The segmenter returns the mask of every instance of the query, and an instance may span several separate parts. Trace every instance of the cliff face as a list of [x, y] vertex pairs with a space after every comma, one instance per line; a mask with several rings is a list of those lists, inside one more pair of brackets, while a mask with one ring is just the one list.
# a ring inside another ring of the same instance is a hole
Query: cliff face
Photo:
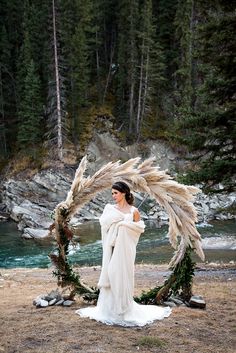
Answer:
[[[40, 171], [32, 177], [27, 178], [20, 176], [8, 179], [2, 185], [2, 202], [0, 209], [4, 211], [4, 217], [8, 216], [18, 223], [18, 227], [26, 238], [45, 237], [48, 233], [48, 228], [53, 221], [52, 216], [53, 211], [57, 204], [65, 199], [70, 187], [77, 166], [67, 167], [61, 168], [52, 168]], [[155, 158], [161, 169], [168, 169], [173, 177], [176, 170], [185, 170], [187, 162], [182, 159], [168, 146], [162, 142], [158, 142], [149, 141], [143, 147], [137, 144], [123, 147], [113, 138], [107, 133], [100, 134], [96, 133], [87, 150], [88, 160], [89, 158], [88, 174], [92, 175], [102, 166], [112, 160], [118, 160], [125, 161], [131, 158], [136, 157], [142, 153], [145, 158], [150, 156]], [[197, 208], [200, 222], [215, 219], [230, 219], [234, 218], [236, 198], [236, 193], [226, 194], [222, 194], [211, 196], [202, 193], [197, 196], [195, 204]], [[82, 209], [71, 222], [74, 224], [99, 217], [106, 202], [111, 200], [110, 191], [101, 193]], [[168, 223], [168, 217], [161, 207], [149, 199], [145, 200], [143, 195], [136, 194], [137, 206], [142, 203], [141, 212], [144, 219], [150, 218], [156, 220], [161, 224]]]
[[188, 164], [188, 162], [182, 158], [176, 153], [171, 148], [166, 142], [162, 141], [157, 141], [149, 140], [144, 143], [135, 143], [131, 145], [122, 146], [117, 139], [112, 136], [108, 131], [103, 133], [95, 133], [92, 140], [88, 146], [87, 151], [88, 156], [90, 161], [90, 165], [89, 167], [91, 171], [95, 171], [103, 165], [107, 163], [112, 160], [119, 160], [123, 161], [139, 156], [145, 158], [151, 157], [155, 157], [157, 163], [160, 167], [160, 169], [167, 169], [172, 172], [176, 170], [185, 170]]

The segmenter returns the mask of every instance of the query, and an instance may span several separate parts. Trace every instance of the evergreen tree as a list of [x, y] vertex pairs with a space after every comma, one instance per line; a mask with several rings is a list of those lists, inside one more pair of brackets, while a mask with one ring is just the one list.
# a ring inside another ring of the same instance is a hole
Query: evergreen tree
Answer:
[[[145, 132], [150, 129], [157, 128], [155, 121], [159, 120], [159, 116], [158, 111], [161, 107], [161, 103], [165, 80], [164, 75], [165, 66], [164, 61], [163, 51], [157, 36], [156, 27], [157, 25], [154, 20], [153, 15], [152, 1], [148, 0], [143, 2], [139, 21], [142, 25], [138, 32], [139, 40], [139, 58], [140, 64], [138, 65], [139, 69], [139, 84], [136, 126], [137, 135], [139, 138], [143, 127]], [[149, 126], [151, 121], [152, 127]]]
[[213, 183], [223, 181], [226, 187], [232, 187], [234, 183], [232, 177], [235, 172], [236, 163], [235, 159], [236, 151], [236, 123], [235, 86], [236, 88], [235, 75], [234, 55], [235, 49], [235, 40], [233, 35], [235, 27], [235, 14], [233, 4], [227, 4], [219, 0], [215, 9], [213, 3], [205, 4], [205, 19], [199, 30], [199, 49], [198, 54], [202, 63], [199, 67], [199, 74], [202, 78], [202, 82], [198, 89], [198, 104], [197, 111], [188, 118], [183, 121], [181, 125], [185, 132], [185, 136], [184, 141], [197, 155], [199, 169], [197, 172], [189, 174], [190, 182], [199, 182], [201, 181]]
[[15, 141], [17, 119], [16, 114], [17, 108], [16, 69], [16, 62], [19, 55], [19, 51], [22, 35], [22, 19], [23, 9], [19, 0], [10, 0], [12, 1], [1, 0], [0, 5], [0, 86], [0, 123], [1, 127], [0, 132], [0, 153], [3, 157], [8, 158], [10, 153], [12, 153]]
[[75, 29], [78, 22], [78, 17], [76, 3], [74, 0], [59, 0], [60, 18], [60, 23], [59, 21], [60, 33], [59, 40], [61, 43], [61, 50], [60, 61], [63, 61], [63, 63], [60, 67], [60, 71], [63, 71], [65, 89], [66, 91], [65, 95], [66, 97], [66, 108], [71, 118], [71, 122], [72, 133], [75, 141], [75, 123], [78, 112], [76, 106], [72, 92], [74, 91], [73, 68], [71, 64], [71, 59], [73, 56], [73, 48], [72, 41], [75, 34]]
[[[68, 0], [66, 1], [59, 1], [59, 16], [58, 27], [60, 32], [59, 43], [61, 43], [60, 58], [61, 62], [60, 69], [63, 80], [66, 90], [66, 108], [70, 122], [70, 128], [72, 133], [73, 141], [77, 143], [79, 135], [81, 135], [87, 123], [86, 119], [80, 111], [86, 110], [90, 105], [91, 73], [95, 71], [94, 66], [93, 57], [95, 58], [95, 36], [96, 29], [94, 23], [94, 13], [96, 10], [91, 1], [84, 2], [80, 0], [74, 1]], [[92, 77], [94, 82], [94, 77]]]
[[177, 106], [176, 109], [176, 114], [180, 120], [182, 118], [187, 114], [190, 114], [193, 108], [193, 63], [194, 23], [195, 19], [194, 15], [195, 9], [195, 0], [179, 0], [177, 6], [176, 14], [175, 18], [176, 34], [176, 38], [179, 45], [179, 51], [177, 64], [178, 66], [175, 72], [176, 89], [175, 93]]
[[29, 34], [29, 39], [31, 47], [32, 57], [34, 61], [36, 69], [40, 78], [41, 93], [45, 101], [46, 100], [47, 94], [48, 79], [50, 59], [49, 48], [48, 49], [49, 37], [48, 25], [49, 19], [48, 19], [50, 8], [48, 0], [33, 0], [27, 11], [25, 11], [25, 17], [24, 24]]
[[165, 66], [165, 73], [167, 88], [172, 91], [174, 86], [173, 75], [176, 70], [176, 62], [178, 54], [178, 49], [179, 45], [176, 44], [176, 28], [175, 24], [176, 12], [178, 0], [160, 0], [158, 1], [153, 1], [153, 14], [156, 24], [157, 40], [163, 50], [163, 62]]
[[33, 43], [34, 35], [37, 31], [32, 25], [34, 22], [32, 18], [32, 12], [35, 16], [34, 8], [31, 7], [30, 3], [26, 0], [24, 4], [24, 20], [23, 24], [24, 32], [24, 37], [17, 63], [18, 72], [17, 73], [17, 93], [18, 115], [18, 124], [17, 143], [20, 149], [27, 153], [33, 152], [33, 156], [38, 143], [41, 141], [42, 133], [41, 121], [43, 110], [43, 106], [41, 82], [38, 72], [39, 70], [39, 66], [36, 67], [34, 60], [34, 56], [38, 59], [35, 53], [34, 54], [32, 43]]
[[[7, 156], [14, 150], [15, 140], [11, 137], [17, 135], [20, 146], [35, 145], [47, 126], [46, 142], [56, 142], [58, 135], [58, 92], [60, 93], [61, 129], [61, 136], [72, 136], [74, 142], [83, 139], [84, 145], [92, 134], [94, 117], [102, 104], [104, 111], [112, 112], [116, 119], [116, 126], [129, 143], [135, 140], [168, 135], [171, 126], [177, 121], [178, 137], [188, 148], [204, 158], [203, 168], [193, 175], [196, 181], [205, 180], [219, 181], [230, 176], [234, 169], [235, 147], [235, 137], [234, 76], [233, 53], [235, 49], [233, 40], [235, 12], [233, 2], [193, 0], [90, 0], [86, 2], [81, 0], [55, 0], [55, 12], [57, 63], [55, 66], [55, 41], [53, 37], [52, 1], [44, 0], [9, 0], [2, 0], [0, 15], [0, 117], [1, 135], [0, 154]], [[38, 122], [42, 118], [43, 106], [47, 123], [41, 132]], [[30, 100], [34, 101], [34, 108], [28, 104]], [[64, 132], [69, 127], [70, 135]], [[57, 78], [54, 74], [57, 65]], [[54, 143], [52, 149], [56, 151]]]
[[15, 74], [16, 70], [16, 63], [19, 53], [23, 38], [23, 23], [24, 5], [24, 1], [16, 0], [1, 0], [0, 7], [1, 5], [0, 12], [1, 25], [4, 25], [8, 34], [8, 38], [11, 48], [11, 57], [12, 69]]
[[78, 18], [74, 34], [71, 40], [71, 54], [70, 58], [72, 86], [71, 99], [73, 103], [75, 115], [74, 124], [74, 129], [77, 136], [81, 136], [86, 129], [89, 122], [86, 113], [84, 116], [84, 111], [86, 111], [91, 104], [91, 88], [96, 80], [92, 74], [94, 74], [94, 63], [96, 48], [96, 28], [94, 22], [94, 15], [92, 2], [90, 1], [85, 2], [81, 0], [77, 0], [76, 3], [77, 14]]
[[130, 142], [135, 136], [135, 106], [137, 102], [135, 101], [137, 88], [137, 68], [138, 64], [137, 57], [137, 31], [138, 9], [138, 0], [131, 0], [129, 1], [121, 1], [119, 11], [118, 36], [118, 44], [117, 63], [118, 71], [116, 76], [117, 84], [117, 88], [116, 92], [117, 100], [116, 112], [117, 116], [117, 124], [123, 126], [124, 130], [128, 128]]
[[15, 85], [13, 77], [12, 78], [11, 63], [10, 44], [8, 38], [5, 26], [3, 26], [0, 35], [0, 156], [6, 157], [9, 153], [8, 134], [9, 129], [8, 125], [9, 123], [8, 118], [12, 111], [14, 111], [15, 99]]
[[117, 28], [118, 4], [117, 0], [96, 0], [96, 9], [94, 19], [95, 19], [96, 33], [95, 31], [96, 39], [96, 44], [95, 48], [96, 54], [96, 60], [94, 74], [96, 71], [97, 82], [98, 98], [99, 104], [103, 104], [107, 103], [110, 104], [111, 98], [114, 99], [113, 80], [115, 75], [117, 71], [117, 35], [118, 37]]
[[35, 69], [35, 65], [32, 59], [31, 60], [27, 67], [27, 71], [26, 76], [24, 80], [24, 89], [21, 100], [19, 112], [19, 128], [17, 138], [18, 143], [21, 149], [28, 152], [31, 150], [29, 148], [36, 149], [37, 145], [41, 140], [42, 131], [41, 130], [42, 106], [40, 90], [40, 81]]
[[63, 150], [67, 134], [66, 123], [66, 100], [65, 71], [63, 67], [65, 63], [62, 50], [61, 33], [60, 1], [51, 0], [48, 14], [49, 48], [49, 53], [50, 61], [48, 73], [47, 101], [46, 106], [46, 124], [45, 145], [48, 149], [48, 155], [56, 159], [61, 160], [63, 159]]

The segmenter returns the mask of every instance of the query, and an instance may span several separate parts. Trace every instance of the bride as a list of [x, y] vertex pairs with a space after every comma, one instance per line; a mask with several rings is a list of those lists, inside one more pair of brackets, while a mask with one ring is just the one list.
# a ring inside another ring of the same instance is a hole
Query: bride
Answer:
[[129, 187], [126, 183], [119, 181], [112, 185], [112, 196], [116, 205], [107, 204], [100, 219], [102, 237], [103, 251], [102, 269], [98, 285], [100, 292], [96, 307], [89, 307], [77, 310], [76, 313], [83, 317], [88, 317], [104, 323], [110, 325], [118, 324], [124, 326], [143, 326], [156, 320], [160, 320], [170, 315], [171, 311], [170, 307], [164, 307], [149, 305], [142, 305], [138, 304], [133, 300], [134, 288], [134, 265], [136, 253], [136, 247], [141, 233], [143, 233], [145, 227], [144, 223], [140, 218], [139, 212], [133, 205], [134, 199]]

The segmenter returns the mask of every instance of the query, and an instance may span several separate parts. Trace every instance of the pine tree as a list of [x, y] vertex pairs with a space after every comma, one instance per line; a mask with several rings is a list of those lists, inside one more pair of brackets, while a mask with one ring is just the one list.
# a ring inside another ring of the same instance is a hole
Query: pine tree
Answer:
[[45, 147], [47, 147], [49, 156], [61, 161], [63, 160], [63, 152], [65, 141], [67, 136], [66, 121], [66, 93], [65, 78], [64, 59], [62, 50], [61, 33], [60, 1], [51, 0], [48, 15], [48, 20], [49, 42], [48, 41], [50, 62], [48, 70], [47, 102], [46, 103], [46, 132], [44, 138]]
[[38, 144], [41, 141], [42, 133], [41, 121], [43, 112], [43, 104], [41, 82], [38, 71], [40, 67], [35, 65], [34, 56], [38, 59], [33, 50], [32, 41], [33, 43], [34, 35], [38, 31], [32, 27], [32, 13], [35, 15], [28, 0], [24, 2], [24, 20], [23, 24], [24, 34], [23, 41], [17, 63], [18, 72], [17, 73], [17, 90], [18, 120], [18, 126], [17, 141], [18, 147], [26, 153], [32, 153], [33, 158]]
[[178, 2], [175, 19], [176, 33], [176, 38], [179, 45], [178, 66], [175, 72], [176, 87], [177, 89], [175, 93], [176, 95], [177, 106], [176, 113], [179, 119], [183, 118], [185, 115], [190, 114], [193, 108], [193, 54], [194, 32], [195, 19], [194, 15], [195, 9], [195, 0], [179, 0]]
[[118, 32], [118, 48], [117, 61], [118, 71], [116, 76], [117, 84], [116, 97], [117, 95], [117, 105], [116, 109], [117, 119], [117, 124], [123, 126], [124, 129], [128, 129], [129, 137], [130, 142], [135, 136], [135, 113], [137, 82], [137, 31], [138, 9], [138, 0], [131, 0], [129, 1], [120, 1]]
[[175, 23], [176, 11], [178, 0], [161, 0], [157, 1], [153, 1], [153, 13], [156, 25], [157, 40], [163, 50], [163, 63], [165, 66], [165, 70], [166, 84], [170, 91], [173, 91], [174, 84], [173, 79], [173, 75], [176, 70], [176, 63], [178, 52], [178, 47], [176, 44], [176, 34], [175, 36], [176, 28]]
[[109, 105], [109, 103], [111, 98], [114, 98], [113, 84], [113, 80], [115, 75], [117, 71], [117, 21], [119, 3], [115, 0], [96, 0], [95, 17], [94, 15], [96, 40], [95, 44], [96, 60], [94, 67], [96, 69], [92, 72], [96, 73], [97, 81], [98, 100], [99, 104], [106, 104], [107, 101]]
[[[138, 30], [139, 42], [139, 86], [137, 104], [136, 133], [139, 138], [140, 136], [143, 125], [145, 131], [148, 127], [149, 116], [155, 116], [154, 120], [159, 118], [157, 113], [158, 109], [161, 105], [161, 95], [163, 91], [163, 84], [165, 81], [164, 74], [165, 66], [162, 48], [157, 37], [156, 28], [156, 24], [153, 17], [152, 1], [146, 0], [143, 3], [140, 13], [140, 18], [139, 22], [142, 23], [142, 27]], [[154, 122], [153, 127], [156, 126]]]
[[201, 65], [199, 65], [199, 75], [201, 75], [201, 83], [198, 88], [198, 108], [196, 112], [182, 122], [182, 128], [185, 132], [184, 141], [193, 152], [197, 153], [198, 172], [193, 173], [189, 173], [189, 177], [188, 182], [198, 182], [203, 181], [211, 184], [222, 181], [228, 189], [233, 186], [234, 182], [232, 178], [235, 172], [236, 163], [235, 159], [236, 153], [236, 125], [235, 84], [235, 67], [234, 63], [235, 41], [233, 36], [235, 25], [235, 14], [233, 10], [233, 4], [227, 4], [219, 0], [215, 9], [213, 3], [204, 4], [202, 11], [204, 14], [204, 19], [199, 29], [199, 47], [198, 54], [201, 61]]
[[35, 65], [32, 59], [31, 60], [27, 67], [27, 71], [26, 76], [24, 80], [24, 90], [21, 99], [20, 107], [19, 112], [19, 126], [17, 138], [18, 143], [21, 149], [28, 152], [35, 149], [41, 140], [42, 131], [41, 130], [42, 108], [41, 96], [40, 91], [40, 81], [35, 69]]
[[72, 41], [75, 34], [75, 29], [78, 22], [78, 16], [77, 11], [76, 2], [72, 0], [59, 0], [60, 20], [59, 24], [60, 28], [60, 34], [59, 38], [61, 45], [61, 51], [60, 60], [64, 62], [60, 67], [60, 71], [64, 71], [63, 74], [65, 79], [64, 82], [66, 92], [65, 94], [66, 100], [66, 104], [65, 108], [71, 118], [71, 124], [72, 134], [74, 138], [74, 142], [76, 140], [75, 135], [75, 123], [77, 114], [77, 110], [76, 105], [74, 101], [72, 93], [74, 89], [73, 72], [73, 68], [71, 64], [71, 59], [73, 55], [73, 48]]
[[9, 158], [10, 154], [14, 151], [17, 119], [16, 115], [17, 107], [16, 71], [16, 62], [19, 55], [19, 50], [22, 37], [22, 22], [23, 10], [22, 6], [19, 6], [19, 0], [12, 0], [10, 1], [2, 0], [0, 4], [0, 77], [0, 108], [1, 106], [0, 121], [1, 126], [0, 133], [0, 154], [5, 158]]
[[45, 101], [47, 96], [47, 91], [49, 68], [50, 60], [48, 44], [49, 40], [48, 22], [49, 22], [48, 16], [51, 9], [48, 0], [34, 0], [29, 7], [28, 12], [25, 11], [25, 18], [24, 22], [29, 34], [29, 38], [31, 46], [32, 56], [38, 73], [40, 78], [41, 86], [41, 92]]
[[0, 35], [0, 97], [0, 155], [6, 158], [9, 153], [8, 134], [8, 125], [9, 123], [8, 118], [12, 111], [14, 112], [14, 107], [16, 98], [15, 85], [14, 78], [12, 77], [11, 62], [10, 45], [7, 34], [5, 26], [3, 26]]
[[79, 138], [87, 126], [89, 122], [86, 115], [84, 117], [84, 112], [88, 109], [91, 104], [91, 88], [93, 84], [94, 78], [92, 74], [94, 66], [93, 63], [96, 56], [96, 48], [95, 50], [96, 42], [96, 28], [94, 24], [94, 14], [91, 0], [86, 2], [81, 0], [77, 0], [76, 3], [77, 14], [78, 18], [74, 34], [71, 40], [71, 53], [70, 57], [71, 75], [72, 87], [71, 96], [71, 100], [73, 103], [75, 117], [74, 118], [74, 131]]

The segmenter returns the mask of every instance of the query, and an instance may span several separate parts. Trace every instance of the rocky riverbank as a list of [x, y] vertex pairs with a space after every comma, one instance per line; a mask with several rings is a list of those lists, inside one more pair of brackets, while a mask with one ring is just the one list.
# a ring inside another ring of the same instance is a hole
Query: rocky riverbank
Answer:
[[[18, 227], [25, 238], [42, 238], [48, 235], [48, 228], [52, 223], [52, 213], [57, 204], [65, 199], [72, 183], [76, 168], [75, 166], [65, 166], [62, 168], [49, 168], [41, 171], [30, 177], [26, 177], [24, 173], [15, 177], [7, 178], [0, 186], [1, 195], [0, 204], [0, 220], [5, 220], [9, 218], [18, 223]], [[116, 138], [107, 132], [96, 132], [87, 149], [87, 154], [89, 162], [87, 171], [91, 176], [102, 166], [112, 160], [127, 160], [138, 155], [149, 156], [155, 157], [157, 165], [163, 170], [168, 169], [171, 175], [175, 175], [176, 170], [184, 172], [189, 162], [177, 155], [166, 142], [160, 141], [146, 141], [145, 145], [141, 145], [137, 143], [129, 146], [122, 146]], [[207, 222], [213, 220], [227, 220], [236, 218], [236, 192], [230, 193], [223, 193], [212, 195], [207, 195], [200, 193], [196, 196], [195, 205], [197, 209], [199, 217], [199, 222]], [[106, 203], [111, 201], [110, 191], [106, 191], [98, 195], [87, 204], [83, 208], [71, 221], [73, 225], [99, 217]], [[153, 219], [158, 221], [160, 225], [168, 223], [168, 217], [165, 211], [151, 199], [146, 199], [145, 195], [135, 194], [136, 206], [140, 208], [143, 219]]]
[[[41, 238], [47, 236], [49, 227], [52, 222], [52, 213], [57, 204], [65, 199], [74, 176], [74, 169], [66, 169], [56, 170], [48, 169], [35, 174], [32, 178], [27, 180], [17, 179], [10, 179], [3, 183], [2, 190], [2, 203], [0, 206], [0, 211], [2, 215], [2, 219], [10, 218], [18, 223], [18, 227], [22, 232], [23, 236], [27, 238]], [[212, 195], [207, 195], [201, 192], [196, 196], [195, 205], [197, 209], [199, 217], [199, 222], [207, 222], [213, 220], [227, 220], [236, 218], [235, 212], [236, 198], [236, 192], [230, 193], [223, 193]], [[94, 219], [100, 216], [106, 202], [111, 201], [110, 192], [108, 191], [100, 194], [89, 203], [70, 221], [75, 225], [86, 220]], [[161, 225], [168, 223], [168, 217], [165, 211], [151, 199], [145, 199], [145, 195], [136, 194], [136, 206], [141, 205], [140, 210], [144, 219], [156, 219]]]

